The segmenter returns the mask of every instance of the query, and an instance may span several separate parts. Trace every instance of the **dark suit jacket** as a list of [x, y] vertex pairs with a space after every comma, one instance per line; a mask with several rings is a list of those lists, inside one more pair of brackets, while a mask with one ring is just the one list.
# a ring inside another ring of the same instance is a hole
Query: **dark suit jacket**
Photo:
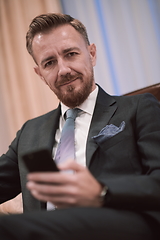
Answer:
[[[106, 206], [114, 208], [126, 209], [148, 212], [159, 218], [160, 204], [160, 110], [158, 101], [150, 94], [139, 95], [135, 96], [118, 96], [114, 97], [110, 96], [100, 88], [99, 91], [93, 116], [88, 136], [86, 155], [87, 166], [98, 181], [108, 186], [109, 190], [106, 200]], [[54, 144], [54, 136], [59, 123], [60, 111], [60, 107], [44, 115], [26, 122], [18, 133], [16, 138], [12, 143], [7, 153], [0, 158], [0, 201], [1, 203], [12, 198], [22, 191], [25, 211], [29, 211], [41, 209], [41, 203], [32, 197], [26, 187], [26, 177], [27, 171], [22, 161], [21, 156], [25, 152], [43, 148], [47, 148], [51, 151]], [[105, 141], [99, 145], [92, 137], [98, 134], [102, 128], [109, 124], [119, 125], [124, 120], [126, 125], [124, 130], [110, 139]]]

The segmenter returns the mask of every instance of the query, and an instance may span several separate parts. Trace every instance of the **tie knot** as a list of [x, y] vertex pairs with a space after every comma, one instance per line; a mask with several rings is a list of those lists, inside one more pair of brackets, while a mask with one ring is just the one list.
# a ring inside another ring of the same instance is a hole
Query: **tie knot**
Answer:
[[79, 111], [82, 111], [80, 109], [76, 108], [74, 109], [68, 109], [66, 113], [66, 119], [71, 118], [75, 120], [77, 116]]

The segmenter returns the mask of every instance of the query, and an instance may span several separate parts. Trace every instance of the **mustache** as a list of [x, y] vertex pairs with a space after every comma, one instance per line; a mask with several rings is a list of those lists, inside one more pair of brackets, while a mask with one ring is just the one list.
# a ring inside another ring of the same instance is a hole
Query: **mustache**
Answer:
[[72, 75], [67, 73], [65, 76], [61, 76], [60, 80], [56, 83], [56, 87], [60, 87], [60, 86], [70, 82], [78, 78], [82, 79], [82, 74], [77, 73], [77, 74]]

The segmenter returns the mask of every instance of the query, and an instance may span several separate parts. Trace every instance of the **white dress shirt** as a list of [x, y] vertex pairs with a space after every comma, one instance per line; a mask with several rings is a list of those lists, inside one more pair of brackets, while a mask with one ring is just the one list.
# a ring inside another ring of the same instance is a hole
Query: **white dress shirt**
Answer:
[[[75, 161], [81, 165], [84, 166], [86, 166], [86, 145], [89, 129], [94, 110], [97, 96], [98, 92], [98, 86], [96, 86], [95, 90], [91, 92], [87, 99], [79, 106], [77, 107], [82, 110], [77, 117], [75, 121], [75, 154], [76, 158]], [[61, 106], [62, 114], [60, 118], [59, 125], [59, 129], [57, 129], [55, 137], [55, 144], [53, 148], [53, 160], [54, 158], [60, 138], [62, 129], [65, 123], [64, 116], [65, 113], [69, 108], [62, 103], [61, 102]]]
[[[81, 165], [86, 167], [86, 144], [90, 125], [94, 110], [97, 96], [98, 92], [98, 86], [96, 86], [95, 90], [91, 92], [87, 99], [81, 104], [81, 105], [77, 107], [82, 110], [77, 117], [75, 121], [75, 154], [76, 158], [75, 161]], [[65, 113], [69, 108], [62, 103], [61, 104], [62, 115], [60, 117], [59, 123], [59, 127], [56, 132], [55, 137], [55, 145], [54, 143], [52, 154], [53, 158], [53, 160], [56, 153], [57, 147], [60, 140], [61, 132], [65, 122], [64, 115]], [[47, 210], [51, 210], [55, 209], [55, 207], [51, 202], [47, 202]]]

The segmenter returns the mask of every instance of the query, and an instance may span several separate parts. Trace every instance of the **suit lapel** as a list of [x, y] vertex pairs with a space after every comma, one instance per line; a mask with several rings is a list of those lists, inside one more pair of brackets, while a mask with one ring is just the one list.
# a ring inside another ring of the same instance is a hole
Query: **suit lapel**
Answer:
[[87, 141], [86, 154], [86, 163], [88, 167], [89, 165], [92, 157], [98, 146], [94, 140], [93, 141], [92, 137], [98, 134], [102, 128], [106, 126], [108, 123], [110, 119], [116, 110], [117, 109], [117, 105], [115, 99], [109, 95], [105, 92], [99, 87], [99, 90], [96, 103], [95, 108], [92, 119], [89, 132]]
[[43, 122], [45, 123], [41, 126], [40, 132], [39, 130], [40, 133], [38, 145], [40, 145], [37, 147], [41, 148], [41, 147], [50, 149], [52, 151], [53, 146], [55, 141], [55, 139], [54, 137], [57, 129], [59, 125], [60, 109], [60, 105], [53, 113], [50, 118], [46, 119], [48, 120]]

